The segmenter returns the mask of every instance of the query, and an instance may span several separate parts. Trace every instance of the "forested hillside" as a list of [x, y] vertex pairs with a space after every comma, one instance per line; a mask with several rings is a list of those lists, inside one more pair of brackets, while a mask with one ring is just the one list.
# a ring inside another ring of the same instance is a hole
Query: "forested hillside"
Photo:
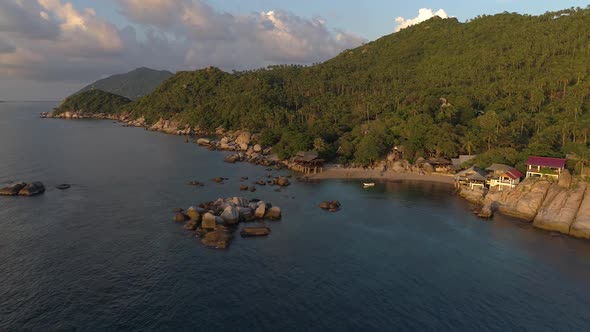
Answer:
[[557, 156], [573, 151], [583, 159], [587, 157], [590, 128], [590, 9], [571, 9], [537, 16], [529, 16], [510, 13], [478, 17], [466, 23], [451, 19], [435, 18], [341, 54], [330, 61], [309, 67], [279, 66], [254, 71], [226, 73], [214, 68], [178, 73], [150, 94], [123, 108], [154, 123], [161, 117], [172, 118], [205, 128], [245, 129], [263, 133], [263, 139], [284, 157], [302, 149], [315, 148], [326, 156], [367, 164], [380, 158], [395, 145], [403, 145], [408, 160], [429, 153], [449, 158], [460, 153], [479, 153], [482, 164], [492, 161], [517, 164], [530, 154]]
[[174, 75], [170, 72], [166, 71], [160, 71], [147, 68], [139, 68], [124, 74], [113, 75], [97, 81], [83, 88], [75, 94], [77, 94], [95, 89], [115, 94], [120, 95], [133, 100], [137, 99], [150, 93], [156, 89], [161, 83]]
[[67, 112], [74, 112], [88, 115], [100, 113], [107, 114], [115, 114], [125, 105], [131, 103], [130, 99], [117, 95], [99, 90], [91, 90], [66, 98], [54, 111], [54, 115], [58, 115]]

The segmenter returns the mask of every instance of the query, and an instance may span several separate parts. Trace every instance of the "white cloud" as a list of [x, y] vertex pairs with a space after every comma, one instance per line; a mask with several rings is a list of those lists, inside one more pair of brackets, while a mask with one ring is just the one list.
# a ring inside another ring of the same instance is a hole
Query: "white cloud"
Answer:
[[126, 71], [143, 66], [174, 71], [200, 68], [213, 65], [227, 70], [236, 69], [248, 69], [283, 63], [309, 64], [326, 60], [346, 49], [360, 45], [365, 40], [353, 34], [329, 29], [322, 18], [304, 18], [282, 10], [234, 14], [219, 12], [202, 0], [115, 0], [122, 7], [120, 12], [135, 24], [120, 29], [97, 15], [93, 8], [79, 8], [67, 0], [0, 0], [0, 78], [43, 81], [88, 82], [102, 76]]
[[445, 10], [441, 9], [435, 12], [433, 9], [425, 8], [420, 8], [417, 17], [407, 19], [403, 17], [396, 17], [395, 21], [397, 25], [395, 29], [395, 33], [399, 31], [410, 26], [415, 25], [430, 19], [436, 16], [445, 19], [450, 17]]

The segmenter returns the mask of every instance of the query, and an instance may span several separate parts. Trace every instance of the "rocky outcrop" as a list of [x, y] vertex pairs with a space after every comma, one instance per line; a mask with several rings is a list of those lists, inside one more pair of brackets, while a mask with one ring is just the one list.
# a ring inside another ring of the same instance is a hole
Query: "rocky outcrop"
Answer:
[[574, 222], [585, 193], [587, 187], [585, 183], [571, 183], [570, 179], [571, 188], [565, 187], [563, 183], [555, 184], [551, 185], [541, 206], [538, 211], [534, 220], [534, 226], [547, 230], [556, 231], [566, 234], [570, 234], [570, 228]]
[[570, 235], [581, 238], [590, 239], [590, 193], [586, 192], [582, 201], [580, 205], [574, 221], [571, 226], [569, 231]]
[[319, 207], [324, 210], [326, 210], [330, 212], [336, 212], [340, 210], [341, 206], [341, 205], [339, 201], [325, 201], [321, 203]]
[[482, 189], [477, 189], [461, 188], [459, 191], [459, 195], [468, 201], [475, 204], [481, 204], [486, 194], [486, 190]]
[[44, 184], [40, 182], [36, 182], [28, 183], [20, 182], [22, 183], [17, 183], [0, 189], [0, 196], [17, 196], [15, 195], [24, 196], [34, 196], [42, 194], [46, 191]]
[[27, 184], [25, 183], [17, 183], [0, 189], [0, 195], [3, 196], [13, 196], [18, 195], [19, 191], [24, 188]]
[[[178, 222], [186, 222], [184, 226], [186, 230], [193, 231], [201, 240], [202, 244], [208, 247], [219, 248], [227, 248], [233, 238], [233, 232], [238, 228], [238, 224], [242, 222], [250, 222], [256, 219], [263, 220], [279, 220], [282, 216], [282, 212], [279, 207], [257, 200], [250, 200], [240, 197], [233, 197], [231, 198], [220, 198], [215, 201], [203, 203], [196, 207], [192, 207], [188, 208], [186, 214], [179, 208], [174, 210], [175, 214], [174, 220]], [[269, 234], [271, 230], [266, 227], [246, 227], [241, 236], [265, 236]]]
[[498, 211], [506, 215], [529, 221], [533, 221], [544, 201], [547, 193], [552, 183], [550, 181], [530, 178], [524, 181], [515, 188], [511, 190], [506, 190], [499, 192], [489, 192], [483, 201], [483, 205], [492, 207], [493, 211]]

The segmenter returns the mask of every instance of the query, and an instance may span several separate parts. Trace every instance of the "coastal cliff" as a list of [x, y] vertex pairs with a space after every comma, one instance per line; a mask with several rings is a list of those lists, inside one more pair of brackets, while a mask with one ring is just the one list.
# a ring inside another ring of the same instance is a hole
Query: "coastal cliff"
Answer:
[[[588, 183], [577, 179], [573, 179], [567, 172], [559, 181], [555, 181], [533, 178], [528, 178], [511, 190], [488, 192], [482, 200], [482, 211], [498, 212], [505, 215], [514, 217], [531, 222], [535, 227], [581, 238], [590, 239], [590, 194], [588, 194]], [[464, 197], [477, 194], [468, 189], [462, 189], [459, 194]]]

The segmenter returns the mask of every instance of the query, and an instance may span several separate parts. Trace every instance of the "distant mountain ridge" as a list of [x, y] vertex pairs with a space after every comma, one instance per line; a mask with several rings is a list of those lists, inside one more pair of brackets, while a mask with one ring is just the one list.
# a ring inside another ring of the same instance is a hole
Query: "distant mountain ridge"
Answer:
[[108, 77], [97, 81], [85, 87], [73, 95], [75, 95], [95, 89], [126, 97], [132, 100], [135, 100], [154, 91], [162, 82], [174, 75], [173, 73], [163, 70], [161, 71], [143, 67], [131, 71], [127, 73], [114, 75]]

